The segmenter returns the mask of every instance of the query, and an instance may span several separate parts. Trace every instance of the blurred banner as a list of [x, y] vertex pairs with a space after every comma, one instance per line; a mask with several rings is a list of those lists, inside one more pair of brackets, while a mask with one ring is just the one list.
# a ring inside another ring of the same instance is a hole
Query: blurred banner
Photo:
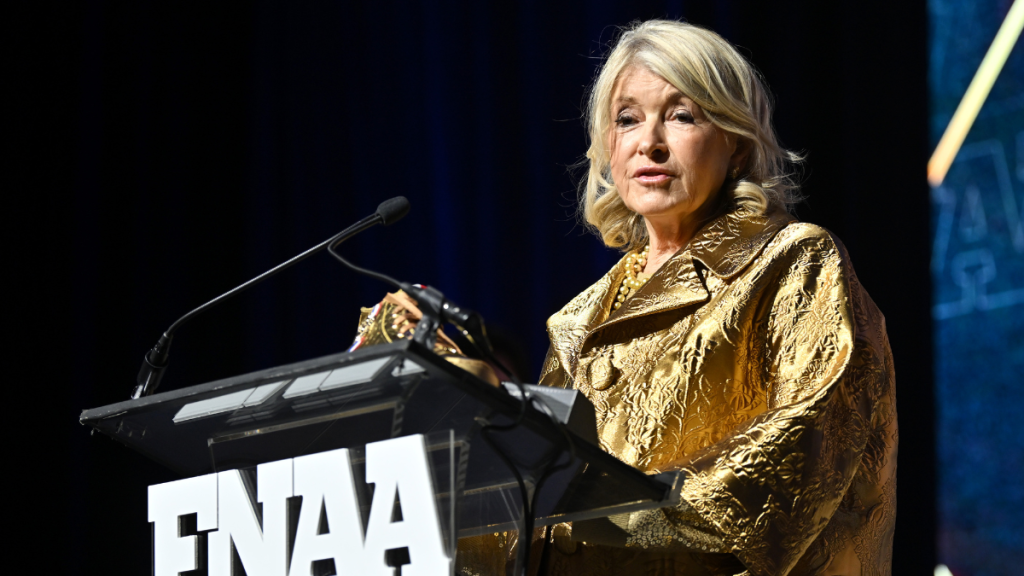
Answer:
[[1024, 0], [930, 0], [930, 77], [932, 156], [927, 173], [932, 186], [933, 276], [933, 316], [935, 323], [936, 412], [938, 463], [938, 573], [965, 576], [1019, 573], [1024, 560], [1024, 429], [1018, 423], [1024, 408], [1024, 190], [1024, 47], [1018, 39], [1024, 22]]

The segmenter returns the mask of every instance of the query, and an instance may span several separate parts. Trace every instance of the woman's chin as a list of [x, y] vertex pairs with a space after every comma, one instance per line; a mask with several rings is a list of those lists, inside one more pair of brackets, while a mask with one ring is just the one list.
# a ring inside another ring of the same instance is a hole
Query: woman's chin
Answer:
[[696, 208], [688, 198], [679, 199], [675, 198], [655, 198], [626, 205], [632, 210], [647, 219], [656, 218], [674, 217], [682, 219]]

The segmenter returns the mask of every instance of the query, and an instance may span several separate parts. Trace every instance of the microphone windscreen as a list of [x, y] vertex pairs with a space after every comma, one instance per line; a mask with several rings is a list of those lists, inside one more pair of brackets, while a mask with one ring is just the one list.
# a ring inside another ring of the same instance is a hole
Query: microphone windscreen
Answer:
[[399, 196], [385, 201], [379, 205], [376, 213], [381, 219], [381, 223], [386, 226], [393, 224], [404, 217], [409, 211], [411, 206], [408, 200], [403, 196]]

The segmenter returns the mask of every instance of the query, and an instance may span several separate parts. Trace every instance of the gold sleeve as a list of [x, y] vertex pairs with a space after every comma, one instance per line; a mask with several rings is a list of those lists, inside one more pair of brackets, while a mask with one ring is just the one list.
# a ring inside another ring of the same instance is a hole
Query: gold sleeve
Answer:
[[767, 295], [752, 334], [751, 354], [762, 351], [763, 360], [750, 362], [751, 370], [761, 372], [752, 378], [765, 383], [769, 409], [717, 442], [693, 455], [682, 467], [687, 476], [681, 494], [684, 507], [690, 507], [716, 531], [725, 548], [737, 556], [753, 574], [786, 575], [830, 521], [855, 479], [874, 419], [884, 400], [887, 365], [891, 369], [890, 355], [881, 318], [857, 318], [856, 309], [866, 310], [861, 299], [868, 297], [859, 288], [840, 247], [827, 235], [794, 243], [776, 271], [775, 291]]

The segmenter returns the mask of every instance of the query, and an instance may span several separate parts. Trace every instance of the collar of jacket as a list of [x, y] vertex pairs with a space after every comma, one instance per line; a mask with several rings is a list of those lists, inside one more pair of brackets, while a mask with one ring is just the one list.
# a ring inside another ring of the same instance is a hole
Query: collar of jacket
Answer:
[[593, 324], [611, 304], [625, 273], [625, 256], [605, 276], [586, 291], [590, 293], [586, 306], [569, 304], [548, 320], [548, 330], [553, 346], [563, 366], [575, 368], [575, 360], [587, 339], [596, 332], [634, 318], [655, 314], [706, 301], [710, 296], [693, 262], [698, 261], [707, 269], [723, 280], [729, 280], [744, 270], [779, 231], [795, 219], [783, 210], [775, 209], [762, 216], [741, 208], [734, 208], [706, 224], [687, 245], [665, 262], [643, 287], [599, 324]]

